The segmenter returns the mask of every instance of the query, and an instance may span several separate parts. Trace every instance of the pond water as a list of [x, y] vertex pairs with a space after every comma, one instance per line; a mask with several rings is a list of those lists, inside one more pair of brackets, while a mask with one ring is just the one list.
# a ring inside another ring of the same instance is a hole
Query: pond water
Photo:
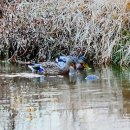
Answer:
[[34, 74], [29, 71], [25, 66], [21, 66], [11, 65], [3, 62], [0, 66], [0, 130], [129, 130], [130, 128], [130, 73], [129, 69], [125, 69], [117, 67], [102, 67], [101, 69], [89, 70], [87, 74], [93, 74], [99, 76], [99, 80], [89, 81], [85, 80], [86, 74], [78, 74], [78, 76], [73, 78], [65, 77], [60, 75], [54, 76], [46, 76]]

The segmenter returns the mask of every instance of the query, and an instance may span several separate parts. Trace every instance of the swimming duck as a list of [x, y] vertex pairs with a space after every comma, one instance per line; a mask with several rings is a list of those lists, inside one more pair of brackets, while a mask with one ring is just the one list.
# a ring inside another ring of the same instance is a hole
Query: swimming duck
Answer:
[[45, 70], [41, 64], [31, 64], [33, 65], [28, 65], [28, 67], [33, 71], [31, 72], [41, 73], [45, 71]]
[[67, 74], [72, 75], [72, 73], [75, 74], [75, 70], [82, 71], [80, 70], [84, 70], [85, 67], [83, 66], [85, 65], [87, 60], [84, 56], [80, 56], [79, 58], [76, 56], [58, 56], [60, 57], [56, 58], [56, 63], [58, 67], [63, 74]]

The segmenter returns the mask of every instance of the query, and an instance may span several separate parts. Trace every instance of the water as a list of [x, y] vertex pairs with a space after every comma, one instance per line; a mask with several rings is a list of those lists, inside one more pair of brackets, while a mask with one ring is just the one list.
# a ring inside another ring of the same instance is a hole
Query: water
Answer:
[[90, 81], [85, 80], [86, 75], [80, 74], [76, 77], [72, 77], [54, 76], [48, 76], [46, 77], [42, 75], [40, 76], [32, 73], [24, 66], [19, 66], [7, 64], [1, 64], [0, 67], [0, 130], [129, 130], [130, 128], [130, 80], [129, 69], [123, 69], [112, 67], [104, 67], [101, 69], [96, 69], [96, 71], [89, 71], [88, 74], [94, 74], [100, 77], [98, 80]]

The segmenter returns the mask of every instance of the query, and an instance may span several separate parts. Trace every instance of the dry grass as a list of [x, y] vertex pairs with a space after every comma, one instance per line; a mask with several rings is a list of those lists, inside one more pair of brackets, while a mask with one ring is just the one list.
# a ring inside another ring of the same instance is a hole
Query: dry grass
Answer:
[[[129, 64], [128, 59], [130, 54], [129, 43], [125, 44], [126, 49], [124, 54], [124, 46], [121, 46], [120, 42], [123, 36], [122, 33], [122, 29], [124, 28], [128, 29], [130, 17], [129, 19], [129, 12], [130, 6], [128, 1], [120, 0], [76, 0], [63, 0], [65, 1], [57, 0], [43, 0], [35, 2], [26, 2], [23, 0], [23, 2], [13, 4], [5, 5], [5, 8], [3, 10], [4, 16], [1, 20], [1, 27], [0, 31], [1, 33], [1, 38], [8, 47], [10, 44], [10, 40], [11, 38], [15, 39], [15, 43], [13, 42], [14, 46], [17, 42], [17, 47], [15, 55], [16, 55], [20, 47], [22, 50], [26, 51], [27, 46], [34, 45], [38, 45], [40, 49], [45, 46], [47, 47], [47, 51], [52, 52], [60, 46], [64, 46], [68, 51], [69, 53], [75, 51], [77, 47], [80, 47], [84, 55], [94, 55], [93, 60], [99, 64], [108, 63], [112, 62], [112, 54], [118, 51], [122, 52], [121, 54], [119, 64]], [[117, 51], [117, 47], [120, 43], [120, 49]], [[57, 53], [61, 52], [62, 50], [57, 51]], [[51, 54], [49, 58], [54, 54], [50, 53]]]

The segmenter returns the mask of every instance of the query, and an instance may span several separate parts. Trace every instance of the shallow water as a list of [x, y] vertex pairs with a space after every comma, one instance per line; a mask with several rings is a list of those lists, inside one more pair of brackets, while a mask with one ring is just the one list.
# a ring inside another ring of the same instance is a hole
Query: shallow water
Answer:
[[64, 77], [59, 75], [57, 76], [46, 76], [34, 74], [29, 71], [25, 66], [19, 66], [2, 63], [0, 66], [0, 126], [0, 130], [64, 130], [130, 130], [130, 80], [129, 69], [124, 69], [112, 67], [104, 67], [101, 69], [96, 69], [96, 71], [89, 71], [88, 74], [93, 74], [99, 76], [99, 80], [89, 81], [85, 80], [86, 74], [80, 74], [76, 77]]

